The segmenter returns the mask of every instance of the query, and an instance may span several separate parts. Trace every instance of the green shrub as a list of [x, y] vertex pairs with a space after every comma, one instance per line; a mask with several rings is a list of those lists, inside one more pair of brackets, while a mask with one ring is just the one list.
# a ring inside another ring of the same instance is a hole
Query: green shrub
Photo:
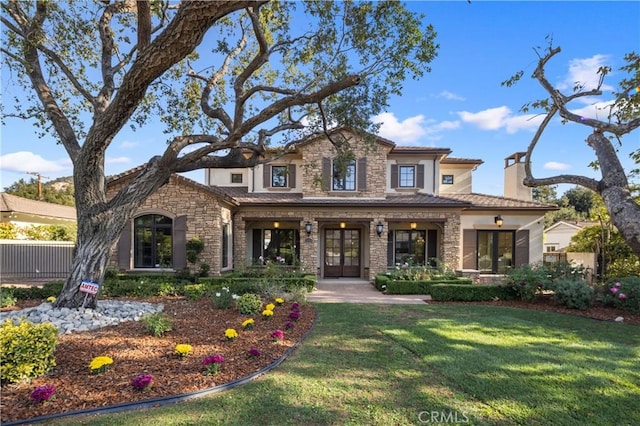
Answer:
[[168, 331], [172, 331], [172, 324], [168, 317], [162, 313], [146, 314], [142, 319], [143, 323], [147, 326], [147, 331], [155, 337], [161, 337]]
[[576, 309], [585, 310], [592, 306], [593, 300], [593, 289], [583, 281], [569, 280], [562, 280], [555, 283], [554, 302], [557, 305], [564, 306], [571, 309]]
[[529, 302], [533, 302], [537, 295], [541, 294], [543, 290], [549, 287], [551, 281], [547, 270], [541, 263], [534, 265], [525, 265], [521, 267], [511, 269], [507, 273], [507, 279], [506, 284], [510, 286], [523, 301]]
[[472, 285], [472, 280], [468, 278], [455, 277], [451, 279], [436, 279], [424, 281], [411, 281], [391, 280], [386, 283], [386, 294], [430, 294], [431, 287], [436, 284], [465, 285]]
[[206, 294], [206, 289], [204, 284], [198, 283], [200, 284], [192, 284], [184, 285], [182, 289], [182, 293], [190, 300], [196, 300], [201, 298]]
[[12, 290], [9, 290], [5, 288], [4, 287], [1, 291], [0, 298], [0, 307], [4, 308], [5, 307], [13, 306], [16, 304], [17, 300]]
[[254, 315], [259, 313], [261, 309], [262, 305], [262, 300], [260, 296], [256, 294], [252, 293], [245, 293], [238, 298], [236, 302], [238, 311], [244, 315]]
[[388, 275], [384, 274], [379, 274], [375, 276], [374, 284], [375, 286], [378, 291], [382, 291], [386, 290], [388, 284], [391, 279], [392, 278]]
[[621, 309], [634, 313], [640, 312], [640, 277], [625, 277], [627, 278], [614, 279], [606, 284], [602, 301], [606, 305]]
[[55, 357], [54, 353], [57, 342], [57, 328], [50, 323], [34, 324], [27, 321], [22, 321], [16, 326], [11, 319], [7, 319], [0, 327], [0, 381], [5, 382], [16, 382], [44, 375], [55, 366]]
[[229, 309], [233, 304], [234, 298], [234, 294], [230, 291], [228, 287], [224, 287], [219, 290], [213, 294], [213, 300], [214, 306], [218, 309]]
[[512, 288], [507, 286], [497, 285], [443, 284], [432, 284], [430, 290], [430, 294], [433, 300], [440, 301], [480, 301], [503, 300], [511, 300], [517, 297]]

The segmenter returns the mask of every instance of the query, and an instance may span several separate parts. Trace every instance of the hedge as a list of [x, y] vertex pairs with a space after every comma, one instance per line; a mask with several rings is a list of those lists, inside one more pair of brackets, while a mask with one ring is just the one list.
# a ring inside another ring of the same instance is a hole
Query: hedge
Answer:
[[430, 289], [430, 293], [432, 300], [439, 301], [487, 301], [499, 299], [500, 300], [510, 300], [518, 298], [512, 288], [499, 285], [466, 285], [444, 284], [433, 284]]
[[381, 291], [385, 289], [387, 294], [430, 294], [431, 288], [433, 285], [440, 284], [457, 285], [456, 286], [472, 284], [472, 280], [468, 278], [444, 279], [437, 279], [425, 281], [393, 280], [388, 276], [380, 274], [376, 276], [375, 283], [376, 288]]

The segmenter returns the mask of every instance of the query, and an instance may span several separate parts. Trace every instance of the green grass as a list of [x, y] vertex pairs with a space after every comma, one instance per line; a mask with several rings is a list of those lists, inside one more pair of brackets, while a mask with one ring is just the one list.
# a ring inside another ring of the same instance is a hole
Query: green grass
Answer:
[[[318, 304], [318, 322], [310, 336], [288, 360], [272, 372], [251, 383], [223, 393], [161, 408], [81, 419], [84, 424], [107, 425], [201, 425], [206, 424], [243, 425], [323, 425], [328, 424], [379, 425], [432, 424], [439, 420], [471, 424], [640, 425], [640, 327], [543, 312], [484, 306], [448, 305], [376, 305]], [[79, 418], [65, 420], [66, 424], [79, 424]]]

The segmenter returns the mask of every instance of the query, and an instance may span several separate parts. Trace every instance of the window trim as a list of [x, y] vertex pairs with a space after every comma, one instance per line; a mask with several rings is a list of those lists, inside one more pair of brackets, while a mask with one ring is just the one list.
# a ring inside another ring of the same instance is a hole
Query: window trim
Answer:
[[[231, 175], [230, 180], [232, 184], [239, 184], [243, 183], [243, 174], [241, 173], [231, 173]], [[239, 181], [236, 181], [238, 180], [233, 178], [238, 178], [239, 176]]]
[[[416, 181], [417, 177], [416, 175], [417, 169], [416, 165], [400, 165], [402, 164], [398, 165], [398, 188], [404, 189], [405, 188], [416, 188]], [[404, 169], [402, 168], [414, 170], [413, 171], [411, 175], [412, 179], [412, 184], [410, 185], [403, 185], [403, 175], [402, 170]]]
[[[331, 190], [337, 192], [353, 192], [357, 191], [357, 185], [358, 169], [357, 162], [354, 158], [349, 161], [348, 169], [353, 168], [353, 173], [349, 174], [349, 173], [339, 180], [344, 184], [342, 188], [336, 187], [337, 180], [336, 175], [335, 166], [335, 162], [332, 158], [331, 163]], [[353, 184], [353, 188], [346, 188], [348, 182]], [[346, 180], [349, 179], [349, 181]]]
[[[289, 184], [289, 167], [286, 165], [271, 165], [270, 182], [270, 186], [273, 188], [287, 188]], [[283, 177], [284, 177], [282, 185], [276, 185], [274, 180], [275, 174], [273, 173], [277, 170], [283, 170]]]
[[443, 174], [442, 176], [441, 183], [444, 185], [453, 185], [454, 183], [454, 175], [452, 174]]

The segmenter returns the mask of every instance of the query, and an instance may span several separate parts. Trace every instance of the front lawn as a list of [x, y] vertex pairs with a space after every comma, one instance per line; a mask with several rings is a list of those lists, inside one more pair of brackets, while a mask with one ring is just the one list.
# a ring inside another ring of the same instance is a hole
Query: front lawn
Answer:
[[[300, 348], [281, 366], [254, 382], [216, 395], [166, 407], [82, 419], [86, 424], [135, 425], [271, 424], [275, 425], [372, 424], [426, 424], [446, 421], [471, 424], [640, 425], [640, 327], [544, 312], [492, 306], [464, 305], [367, 305], [317, 304], [318, 320], [314, 330]], [[78, 424], [79, 418], [64, 420], [65, 424]]]

